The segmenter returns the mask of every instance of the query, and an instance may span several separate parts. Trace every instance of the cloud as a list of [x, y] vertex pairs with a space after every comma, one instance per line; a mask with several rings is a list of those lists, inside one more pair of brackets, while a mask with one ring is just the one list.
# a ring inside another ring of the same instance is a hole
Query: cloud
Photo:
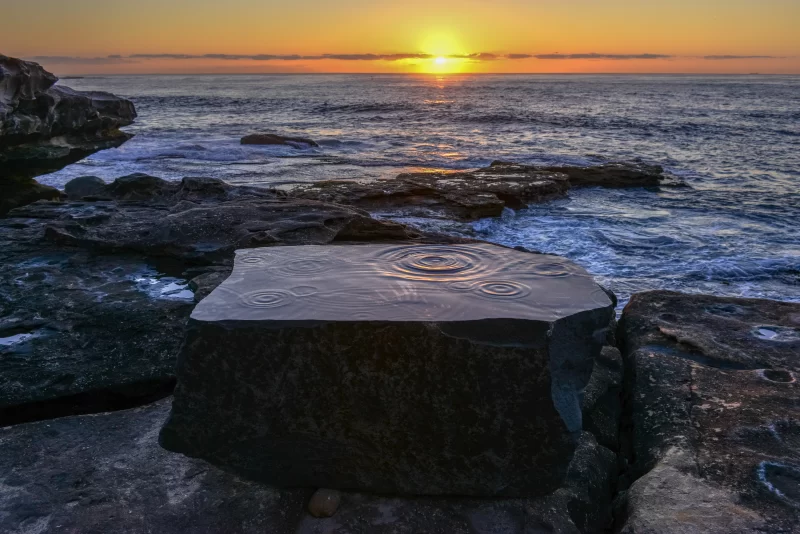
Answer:
[[731, 55], [709, 55], [707, 56], [703, 56], [703, 59], [708, 60], [730, 60], [753, 59], [784, 59], [777, 56], [761, 56], [755, 55], [751, 56]]
[[25, 59], [36, 62], [52, 64], [126, 64], [135, 63], [137, 61], [117, 55], [112, 55], [104, 57], [87, 57], [65, 56], [34, 56], [25, 58]]
[[[49, 64], [78, 64], [91, 65], [135, 63], [148, 60], [212, 60], [235, 61], [247, 60], [254, 61], [319, 61], [328, 60], [351, 61], [386, 61], [391, 62], [407, 60], [423, 60], [434, 59], [436, 55], [424, 53], [405, 53], [383, 54], [370, 53], [358, 54], [334, 54], [330, 53], [313, 55], [289, 54], [224, 54], [214, 53], [198, 55], [190, 54], [156, 53], [154, 54], [110, 55], [103, 57], [47, 56], [34, 56], [26, 59]], [[697, 57], [647, 53], [633, 54], [576, 53], [570, 54], [556, 53], [542, 54], [510, 53], [504, 55], [484, 52], [468, 54], [451, 54], [444, 57], [479, 62], [501, 60], [535, 59], [540, 60], [655, 60]], [[758, 55], [708, 55], [699, 57], [706, 60], [779, 59], [786, 59], [785, 57]]]
[[676, 56], [660, 54], [602, 54], [594, 53], [566, 54], [555, 53], [553, 54], [541, 54], [531, 56], [540, 60], [577, 60], [594, 59], [617, 60], [641, 60], [664, 59], [674, 58]]
[[290, 54], [286, 55], [268, 54], [245, 55], [215, 54], [192, 55], [186, 54], [134, 54], [128, 57], [139, 59], [168, 59], [185, 60], [202, 59], [235, 60], [273, 61], [324, 60], [363, 61], [395, 61], [411, 59], [429, 59], [433, 57], [431, 54], [414, 53], [380, 54], [366, 53], [368, 54], [330, 54], [308, 55]]

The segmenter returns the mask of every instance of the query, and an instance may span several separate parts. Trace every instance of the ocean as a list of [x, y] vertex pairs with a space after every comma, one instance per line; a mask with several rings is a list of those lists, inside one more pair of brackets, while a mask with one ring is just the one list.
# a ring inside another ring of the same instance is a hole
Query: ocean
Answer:
[[[587, 165], [611, 161], [639, 161], [658, 164], [687, 183], [690, 187], [622, 190], [591, 188], [571, 191], [569, 198], [504, 213], [503, 217], [470, 223], [401, 217], [403, 223], [563, 255], [585, 267], [624, 301], [634, 292], [656, 289], [800, 301], [800, 76], [465, 75], [208, 75], [204, 76], [112, 76], [71, 79], [60, 82], [76, 89], [109, 91], [132, 99], [140, 115], [135, 124], [126, 129], [137, 136], [119, 148], [102, 152], [38, 180], [60, 187], [76, 176], [93, 175], [109, 180], [138, 171], [168, 179], [196, 176], [218, 177], [235, 184], [283, 185], [326, 179], [373, 179], [424, 169], [467, 169], [485, 166], [497, 159], [523, 163]], [[241, 146], [238, 139], [256, 131], [311, 137], [319, 142], [320, 148]]]

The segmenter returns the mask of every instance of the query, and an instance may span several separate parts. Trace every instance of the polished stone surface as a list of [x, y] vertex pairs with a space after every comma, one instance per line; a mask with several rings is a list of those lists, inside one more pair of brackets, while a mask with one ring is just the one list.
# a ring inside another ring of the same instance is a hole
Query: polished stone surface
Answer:
[[456, 244], [452, 245], [388, 245], [279, 247], [238, 250], [233, 274], [195, 309], [192, 318], [201, 321], [468, 321], [491, 319], [554, 320], [588, 310], [610, 306], [610, 299], [583, 269], [566, 259], [557, 256], [533, 254], [487, 244]]

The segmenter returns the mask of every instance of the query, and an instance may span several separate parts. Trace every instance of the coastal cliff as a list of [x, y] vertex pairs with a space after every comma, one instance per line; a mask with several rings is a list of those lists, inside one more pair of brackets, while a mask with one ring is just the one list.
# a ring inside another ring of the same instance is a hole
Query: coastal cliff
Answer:
[[134, 106], [129, 100], [104, 92], [81, 92], [56, 84], [58, 78], [35, 63], [0, 55], [0, 181], [4, 194], [0, 200], [0, 216], [14, 207], [40, 199], [57, 199], [60, 195], [57, 190], [37, 183], [32, 178], [39, 175], [56, 171], [97, 151], [119, 146], [133, 136], [119, 129], [131, 124], [137, 116]]

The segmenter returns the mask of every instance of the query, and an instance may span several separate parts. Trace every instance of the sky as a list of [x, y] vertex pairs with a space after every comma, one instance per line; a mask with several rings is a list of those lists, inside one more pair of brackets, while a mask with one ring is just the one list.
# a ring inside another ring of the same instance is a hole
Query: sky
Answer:
[[57, 74], [136, 73], [405, 72], [534, 73], [538, 72], [581, 73], [763, 73], [800, 74], [800, 0], [304, 0], [300, 2], [269, 0], [0, 0], [0, 11], [4, 20], [0, 37], [0, 54], [35, 60]]

